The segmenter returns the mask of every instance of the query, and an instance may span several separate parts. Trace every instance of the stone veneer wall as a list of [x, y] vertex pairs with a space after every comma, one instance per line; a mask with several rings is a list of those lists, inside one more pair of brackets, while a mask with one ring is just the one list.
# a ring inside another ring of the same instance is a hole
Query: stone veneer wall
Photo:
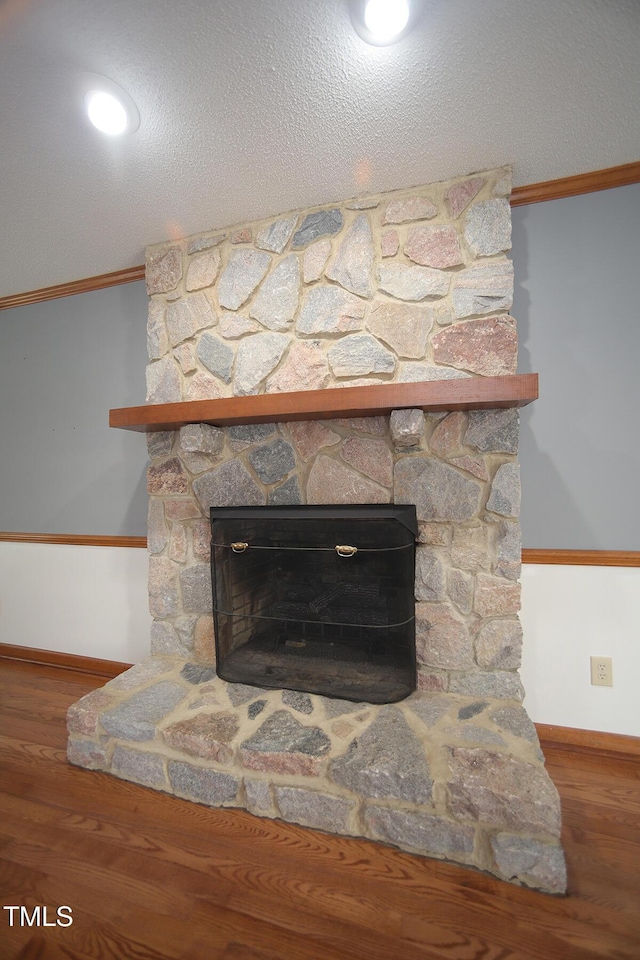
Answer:
[[[514, 319], [507, 312], [512, 303], [513, 268], [505, 253], [510, 245], [509, 170], [500, 169], [466, 178], [299, 213], [149, 248], [147, 259], [149, 365], [147, 371], [148, 401], [152, 403], [362, 384], [510, 374], [516, 371], [517, 338]], [[407, 409], [385, 417], [217, 428], [200, 423], [175, 432], [149, 434], [149, 516], [151, 651], [211, 662], [214, 656], [209, 559], [208, 508], [214, 504], [409, 502], [416, 503], [420, 527], [416, 578], [419, 689], [521, 700], [519, 604], [520, 538], [517, 410], [500, 410], [430, 415]]]
[[[370, 837], [415, 852], [487, 870], [502, 878], [557, 893], [566, 887], [558, 795], [545, 769], [535, 729], [520, 703], [519, 538], [518, 414], [514, 409], [424, 416], [420, 410], [403, 410], [384, 417], [216, 428], [202, 423], [148, 437], [150, 588], [153, 656], [69, 708], [69, 761], [210, 805], [236, 807], [340, 834]], [[150, 294], [148, 400], [158, 402], [365, 383], [515, 373], [516, 323], [511, 317], [512, 268], [504, 253], [510, 241], [509, 173], [500, 170], [456, 181], [302, 213], [150, 249], [146, 274]], [[420, 529], [416, 563], [418, 690], [399, 704], [376, 706], [226, 682], [215, 676], [207, 512], [211, 505], [394, 501], [416, 503]]]

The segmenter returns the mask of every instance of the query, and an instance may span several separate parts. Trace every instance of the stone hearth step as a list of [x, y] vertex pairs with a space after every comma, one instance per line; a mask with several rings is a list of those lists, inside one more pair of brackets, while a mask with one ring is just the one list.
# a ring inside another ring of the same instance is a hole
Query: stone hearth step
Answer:
[[518, 701], [471, 697], [458, 694], [416, 692], [402, 702], [383, 706], [351, 702], [285, 690], [270, 690], [222, 681], [211, 666], [158, 655], [140, 663], [73, 705], [68, 712], [68, 755], [70, 762], [207, 805], [244, 808], [255, 815], [276, 818], [338, 834], [365, 837], [422, 855], [444, 859], [491, 872], [498, 877], [549, 892], [563, 893], [566, 885], [564, 858], [559, 842], [560, 816], [558, 794], [546, 771], [534, 726]]

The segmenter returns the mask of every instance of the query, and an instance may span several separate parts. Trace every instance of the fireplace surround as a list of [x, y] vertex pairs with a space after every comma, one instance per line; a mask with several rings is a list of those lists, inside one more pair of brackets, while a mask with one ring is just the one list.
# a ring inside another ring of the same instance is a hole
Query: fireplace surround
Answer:
[[[522, 637], [518, 619], [520, 555], [517, 409], [500, 408], [430, 413], [408, 408], [377, 416], [217, 426], [203, 421], [148, 434], [151, 657], [70, 709], [69, 760], [206, 804], [242, 807], [259, 816], [278, 817], [316, 828], [390, 843], [412, 852], [459, 862], [548, 892], [565, 889], [558, 796], [545, 768], [534, 728], [522, 707], [523, 691], [518, 674]], [[165, 404], [343, 387], [501, 376], [516, 373], [516, 322], [510, 314], [514, 270], [506, 256], [510, 237], [509, 170], [500, 169], [429, 186], [286, 215], [148, 249], [149, 333], [148, 403]], [[228, 681], [217, 675], [210, 564], [211, 509], [322, 505], [416, 505], [414, 594], [416, 690], [395, 704]]]

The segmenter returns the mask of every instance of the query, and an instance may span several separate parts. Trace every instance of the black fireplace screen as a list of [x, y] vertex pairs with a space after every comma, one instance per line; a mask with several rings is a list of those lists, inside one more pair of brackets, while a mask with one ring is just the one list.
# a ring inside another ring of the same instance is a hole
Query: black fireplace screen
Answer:
[[417, 532], [415, 506], [373, 505], [353, 506], [211, 507], [212, 541], [211, 557], [217, 664], [217, 672], [223, 679], [263, 687], [292, 689], [358, 701], [389, 703], [405, 698], [416, 687], [414, 602], [415, 536]]

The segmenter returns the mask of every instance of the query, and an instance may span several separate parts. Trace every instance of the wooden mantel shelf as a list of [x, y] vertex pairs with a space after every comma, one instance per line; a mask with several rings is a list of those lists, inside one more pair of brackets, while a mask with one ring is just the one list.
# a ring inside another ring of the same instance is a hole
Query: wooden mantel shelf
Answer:
[[538, 374], [521, 374], [495, 377], [475, 377], [414, 383], [393, 383], [297, 392], [267, 394], [208, 400], [201, 400], [111, 409], [109, 417], [109, 426], [143, 432], [174, 430], [191, 423], [208, 423], [219, 427], [243, 424], [388, 415], [393, 409], [418, 408], [429, 412], [518, 407], [526, 405], [538, 398]]

